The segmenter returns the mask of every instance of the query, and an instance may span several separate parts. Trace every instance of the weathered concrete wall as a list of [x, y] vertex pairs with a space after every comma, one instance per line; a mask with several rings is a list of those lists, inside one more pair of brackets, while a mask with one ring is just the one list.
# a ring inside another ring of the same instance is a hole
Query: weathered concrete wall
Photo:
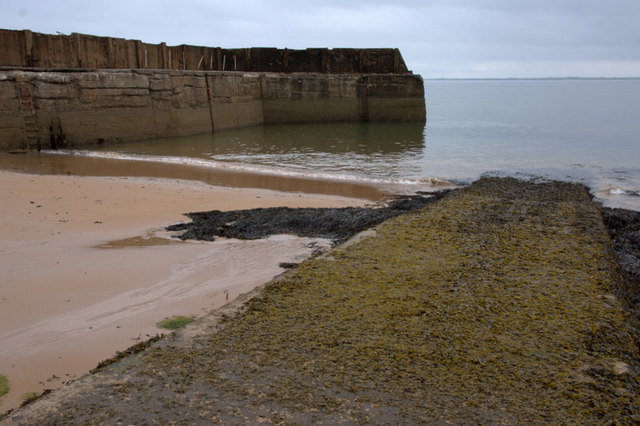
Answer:
[[268, 48], [223, 49], [218, 47], [205, 47], [184, 45], [168, 47], [165, 43], [151, 44], [139, 41], [79, 34], [55, 35], [36, 33], [26, 30], [20, 31], [0, 29], [0, 67], [45, 68], [69, 69], [78, 68], [120, 69], [160, 69], [271, 72], [356, 73], [385, 73], [404, 74], [409, 72], [398, 49], [330, 49], [322, 48], [299, 50]]
[[320, 78], [315, 74], [270, 74], [263, 77], [263, 97], [264, 119], [265, 123], [321, 122], [342, 121], [360, 121], [362, 117], [361, 101], [359, 100], [361, 77], [352, 75], [338, 75], [331, 78]]
[[266, 123], [356, 121], [425, 121], [424, 92], [422, 78], [412, 74], [320, 74], [296, 73], [290, 74], [148, 70], [52, 71], [0, 70], [0, 149], [31, 149], [68, 146], [86, 143], [101, 143], [193, 134]]
[[425, 121], [426, 116], [423, 81], [420, 77], [412, 75], [375, 74], [351, 75], [337, 75], [330, 78], [320, 78], [315, 74], [270, 74], [263, 78], [264, 123], [363, 121], [389, 121], [412, 122]]
[[214, 73], [210, 72], [205, 74], [205, 82], [208, 86], [212, 118], [210, 131], [242, 127], [264, 123], [261, 93], [261, 74], [229, 73]]
[[381, 74], [371, 74], [363, 76], [363, 89], [366, 93], [361, 94], [361, 99], [366, 100], [366, 113], [363, 120], [372, 122], [385, 121], [419, 122], [426, 120], [426, 111], [424, 93], [424, 87], [422, 78], [393, 78], [396, 76]]
[[[216, 76], [190, 72], [148, 71], [54, 72], [5, 71], [0, 74], [0, 146], [5, 149], [49, 147], [53, 145], [69, 145], [94, 142], [98, 143], [210, 132], [217, 120], [219, 129], [259, 124], [263, 122], [259, 94], [258, 76], [227, 75], [221, 74]], [[32, 115], [35, 126], [25, 119]], [[208, 90], [209, 83], [215, 90]]]

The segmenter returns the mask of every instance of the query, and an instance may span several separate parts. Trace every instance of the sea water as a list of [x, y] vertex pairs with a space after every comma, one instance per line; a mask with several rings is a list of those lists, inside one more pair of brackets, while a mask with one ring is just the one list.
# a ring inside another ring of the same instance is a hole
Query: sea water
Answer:
[[540, 80], [425, 80], [427, 123], [342, 123], [267, 125], [186, 137], [161, 139], [114, 145], [65, 153], [81, 155], [183, 164], [201, 167], [223, 168], [266, 174], [391, 185], [415, 191], [441, 180], [465, 185], [484, 175], [511, 176], [568, 180], [583, 183], [590, 187], [593, 194], [607, 204], [640, 210], [640, 79], [544, 79]]

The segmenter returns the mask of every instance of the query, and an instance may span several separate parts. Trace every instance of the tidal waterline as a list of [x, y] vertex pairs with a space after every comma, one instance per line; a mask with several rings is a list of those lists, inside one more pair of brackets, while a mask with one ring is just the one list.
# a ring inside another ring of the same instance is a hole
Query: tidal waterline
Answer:
[[188, 164], [281, 176], [300, 177], [378, 184], [418, 184], [424, 181], [422, 174], [422, 157], [424, 153], [424, 123], [306, 123], [267, 125], [175, 138], [157, 139], [92, 148], [93, 153], [83, 153], [89, 155], [125, 159], [147, 159], [160, 162]]
[[240, 170], [192, 165], [190, 159], [180, 159], [176, 162], [168, 162], [158, 161], [152, 157], [112, 158], [110, 154], [105, 157], [86, 151], [57, 151], [14, 155], [0, 152], [0, 169], [28, 173], [58, 175], [136, 177], [144, 177], [202, 182], [213, 186], [237, 188], [252, 188], [299, 193], [333, 195], [379, 201], [394, 191], [390, 189], [385, 190], [371, 185], [350, 182], [323, 180], [305, 177], [271, 176]]

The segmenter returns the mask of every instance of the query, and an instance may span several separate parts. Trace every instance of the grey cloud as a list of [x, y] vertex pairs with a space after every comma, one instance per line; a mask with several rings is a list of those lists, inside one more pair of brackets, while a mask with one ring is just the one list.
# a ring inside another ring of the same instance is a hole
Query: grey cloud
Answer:
[[429, 72], [429, 68], [447, 70], [460, 70], [487, 69], [486, 63], [536, 63], [553, 65], [562, 61], [593, 62], [640, 61], [640, 0], [556, 0], [552, 1], [476, 0], [346, 0], [307, 1], [275, 0], [245, 0], [241, 2], [198, 0], [184, 0], [178, 4], [167, 0], [145, 1], [113, 1], [91, 2], [72, 0], [63, 2], [24, 0], [20, 2], [0, 0], [0, 28], [31, 29], [44, 32], [79, 32], [139, 39], [156, 43], [162, 41], [172, 44], [193, 44], [232, 47], [265, 46], [298, 48], [311, 47], [400, 47], [409, 66], [418, 72]]

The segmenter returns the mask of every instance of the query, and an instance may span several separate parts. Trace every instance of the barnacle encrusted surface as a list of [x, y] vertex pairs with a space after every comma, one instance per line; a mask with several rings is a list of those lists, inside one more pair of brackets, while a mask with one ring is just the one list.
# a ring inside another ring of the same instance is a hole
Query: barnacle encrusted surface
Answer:
[[116, 368], [92, 389], [57, 405], [54, 419], [78, 421], [171, 422], [219, 421], [226, 423], [258, 422], [397, 423], [447, 421], [458, 423], [569, 423], [573, 424], [632, 423], [639, 420], [638, 346], [616, 289], [621, 280], [619, 266], [600, 215], [583, 186], [556, 182], [533, 184], [513, 179], [484, 179], [418, 211], [394, 218], [377, 227], [377, 235], [304, 263], [275, 280], [233, 314], [215, 313], [156, 345], [120, 369]]

